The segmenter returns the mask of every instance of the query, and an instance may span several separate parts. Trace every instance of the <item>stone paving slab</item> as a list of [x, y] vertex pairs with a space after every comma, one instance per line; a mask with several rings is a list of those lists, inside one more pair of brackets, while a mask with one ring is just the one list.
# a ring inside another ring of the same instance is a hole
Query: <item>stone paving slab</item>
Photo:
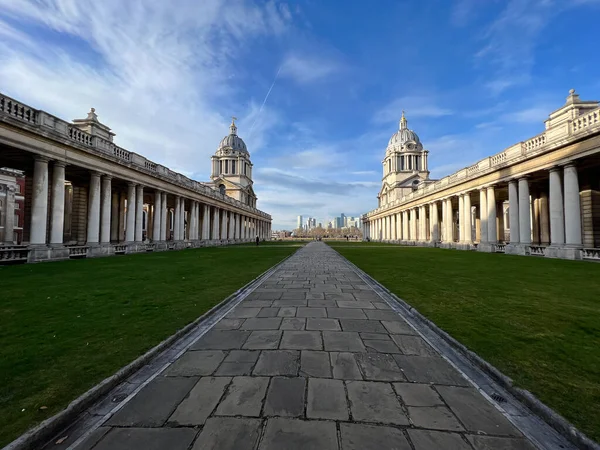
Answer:
[[368, 285], [354, 271], [341, 256], [322, 243], [311, 243], [300, 250], [218, 322], [162, 373], [145, 387], [76, 450], [164, 449], [169, 450], [293, 450], [297, 449], [350, 450], [388, 449], [405, 450], [534, 450], [532, 446], [515, 427]]

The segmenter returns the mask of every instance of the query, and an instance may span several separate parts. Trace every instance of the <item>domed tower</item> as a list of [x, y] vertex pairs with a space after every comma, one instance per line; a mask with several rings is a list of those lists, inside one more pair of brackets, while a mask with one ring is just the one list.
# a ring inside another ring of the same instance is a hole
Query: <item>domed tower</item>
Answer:
[[382, 188], [378, 196], [380, 207], [399, 198], [417, 188], [420, 184], [429, 180], [429, 174], [427, 161], [428, 151], [424, 149], [417, 134], [408, 128], [406, 118], [403, 110], [398, 131], [390, 138], [383, 162], [383, 173]]
[[255, 207], [257, 199], [252, 187], [253, 183], [252, 178], [252, 164], [250, 160], [250, 156], [245, 143], [237, 134], [237, 128], [235, 122], [236, 118], [233, 116], [230, 128], [230, 133], [222, 139], [218, 146], [215, 155], [211, 157], [212, 163], [212, 168], [211, 179], [215, 189], [219, 190], [222, 193], [242, 202], [247, 205]]

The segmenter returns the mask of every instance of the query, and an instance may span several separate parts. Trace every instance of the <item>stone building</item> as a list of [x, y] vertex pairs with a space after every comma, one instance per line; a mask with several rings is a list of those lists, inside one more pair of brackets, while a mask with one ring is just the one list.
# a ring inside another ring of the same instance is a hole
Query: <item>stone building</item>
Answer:
[[424, 149], [417, 134], [408, 128], [407, 120], [403, 111], [398, 131], [392, 135], [387, 146], [384, 160], [382, 161], [383, 167], [383, 174], [382, 187], [378, 195], [378, 201], [379, 207], [384, 207], [407, 194], [418, 187], [430, 183], [427, 160], [428, 151]]
[[417, 135], [406, 127], [406, 119], [401, 120], [400, 130], [390, 140], [384, 161], [384, 178], [379, 196], [379, 207], [362, 216], [363, 236], [368, 239], [411, 245], [423, 245], [483, 251], [575, 259], [600, 259], [600, 109], [597, 101], [582, 101], [575, 91], [571, 89], [564, 105], [549, 115], [542, 133], [439, 180], [429, 180], [427, 168], [427, 153], [423, 150]]
[[[86, 118], [67, 122], [44, 111], [34, 109], [0, 93], [0, 167], [8, 167], [25, 175], [22, 189], [23, 223], [11, 221], [9, 215], [3, 214], [0, 262], [54, 260], [216, 245], [270, 238], [271, 216], [256, 208], [256, 197], [252, 189], [251, 164], [245, 144], [237, 137], [235, 123], [231, 127], [231, 134], [222, 141], [212, 162], [223, 163], [224, 172], [213, 167], [211, 183], [195, 181], [116, 145], [113, 140], [115, 135], [108, 126], [101, 123], [93, 108]], [[16, 194], [14, 175], [0, 174], [0, 199], [4, 200], [4, 211]], [[22, 227], [22, 238], [9, 238]]]
[[211, 157], [212, 165], [211, 177], [212, 187], [218, 190], [223, 194], [233, 198], [251, 207], [255, 207], [257, 199], [252, 187], [253, 183], [252, 178], [252, 164], [250, 160], [250, 156], [245, 143], [237, 134], [237, 129], [234, 117], [230, 126], [230, 134], [224, 137], [219, 144], [215, 155]]

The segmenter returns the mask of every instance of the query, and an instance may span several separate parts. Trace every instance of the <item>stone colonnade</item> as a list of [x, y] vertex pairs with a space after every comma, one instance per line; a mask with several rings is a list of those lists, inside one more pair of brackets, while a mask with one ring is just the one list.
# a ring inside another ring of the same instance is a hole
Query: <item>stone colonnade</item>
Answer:
[[[405, 208], [398, 206], [372, 216], [363, 216], [363, 235], [371, 240], [412, 245], [439, 246], [443, 248], [476, 249], [480, 251], [579, 259], [583, 257], [583, 235], [589, 231], [582, 223], [582, 201], [577, 167], [572, 163], [551, 167], [546, 173], [547, 178], [525, 176], [494, 184], [490, 184], [420, 204], [412, 204]], [[503, 203], [508, 202], [508, 224], [504, 223]], [[509, 232], [509, 237], [505, 236], [505, 230]]]
[[[66, 258], [76, 256], [96, 256], [143, 251], [163, 250], [251, 241], [256, 239], [265, 240], [270, 238], [270, 221], [235, 209], [234, 205], [219, 205], [147, 187], [134, 182], [116, 179], [112, 176], [95, 171], [89, 171], [88, 183], [81, 183], [77, 186], [66, 178], [67, 165], [63, 162], [35, 156], [33, 164], [31, 195], [25, 200], [30, 202], [29, 241], [31, 261]], [[84, 194], [82, 198], [66, 201], [66, 193], [75, 187]], [[68, 234], [64, 233], [66, 224], [72, 231]], [[66, 212], [67, 208], [72, 210], [68, 218]]]

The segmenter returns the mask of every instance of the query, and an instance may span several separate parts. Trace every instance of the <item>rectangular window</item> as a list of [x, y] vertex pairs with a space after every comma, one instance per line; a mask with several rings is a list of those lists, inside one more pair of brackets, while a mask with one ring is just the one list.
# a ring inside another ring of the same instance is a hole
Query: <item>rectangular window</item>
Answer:
[[229, 160], [226, 160], [225, 163], [225, 173], [228, 174], [229, 172]]
[[12, 226], [17, 227], [21, 226], [19, 224], [19, 215], [15, 214], [14, 217], [14, 225]]
[[236, 161], [232, 161], [232, 174], [234, 174], [235, 176], [236, 172]]
[[223, 162], [221, 161], [219, 161], [219, 174], [222, 174], [223, 172]]

